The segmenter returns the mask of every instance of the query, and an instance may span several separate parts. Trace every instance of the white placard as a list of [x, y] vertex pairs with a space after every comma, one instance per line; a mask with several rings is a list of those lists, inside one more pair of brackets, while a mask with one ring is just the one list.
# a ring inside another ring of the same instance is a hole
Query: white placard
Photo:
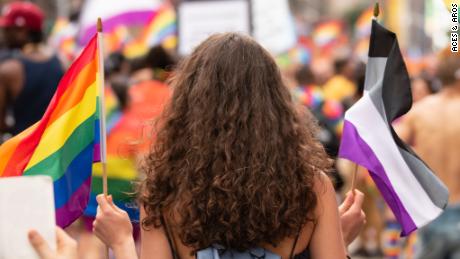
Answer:
[[289, 7], [288, 0], [252, 0], [253, 27], [254, 29], [253, 36], [257, 41], [274, 55], [282, 53], [293, 47], [296, 43], [295, 28]]
[[196, 46], [212, 34], [222, 32], [238, 32], [250, 34], [249, 6], [249, 2], [245, 0], [223, 0], [221, 1], [204, 1], [184, 2], [179, 5], [178, 10], [179, 32], [179, 46], [178, 50], [180, 55], [186, 55], [191, 53]]
[[55, 221], [55, 215], [53, 189], [53, 184], [52, 179], [48, 176], [23, 176], [19, 177], [10, 177], [0, 178], [0, 259], [40, 259], [28, 241], [28, 232], [32, 229], [37, 230], [47, 242], [52, 249], [56, 250]]

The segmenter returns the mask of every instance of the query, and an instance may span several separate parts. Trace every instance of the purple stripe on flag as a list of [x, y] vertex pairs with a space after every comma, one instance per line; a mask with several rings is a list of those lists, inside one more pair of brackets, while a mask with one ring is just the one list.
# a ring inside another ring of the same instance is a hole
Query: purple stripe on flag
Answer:
[[82, 215], [87, 206], [89, 199], [90, 190], [91, 182], [91, 175], [72, 195], [67, 202], [61, 207], [56, 209], [56, 221], [57, 225], [63, 228], [67, 227], [69, 225]]
[[[128, 12], [113, 16], [107, 19], [103, 20], [103, 26], [104, 32], [110, 32], [114, 30], [117, 26], [122, 25], [128, 26], [137, 25], [144, 25], [151, 20], [152, 16], [156, 13], [154, 10], [142, 10], [140, 11], [134, 11]], [[79, 45], [83, 46], [87, 44], [87, 43], [96, 32], [97, 30], [96, 23], [93, 25], [82, 29], [80, 34]]]
[[406, 236], [418, 228], [417, 227], [400, 200], [393, 187], [386, 173], [384, 168], [370, 147], [360, 136], [354, 125], [345, 119], [344, 124], [342, 142], [340, 147], [339, 156], [352, 161], [368, 169], [369, 169], [370, 174], [385, 200], [395, 214], [395, 216], [402, 225], [402, 236]]
[[101, 161], [100, 144], [101, 143], [95, 143], [94, 146], [93, 151], [94, 149], [93, 154], [93, 162], [99, 162]]

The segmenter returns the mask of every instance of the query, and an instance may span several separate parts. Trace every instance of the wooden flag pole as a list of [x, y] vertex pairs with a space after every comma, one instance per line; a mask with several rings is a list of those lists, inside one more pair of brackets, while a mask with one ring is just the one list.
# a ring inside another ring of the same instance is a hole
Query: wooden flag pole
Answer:
[[[355, 163], [354, 170], [353, 170], [351, 186], [351, 191], [354, 193], [356, 186], [356, 180], [358, 168], [358, 164]], [[373, 19], [377, 19], [377, 16], [378, 18], [380, 12], [378, 0], [375, 3], [373, 13]]]
[[99, 96], [100, 134], [100, 154], [102, 166], [103, 189], [103, 193], [106, 197], [108, 195], [107, 174], [107, 156], [106, 152], [107, 148], [106, 141], [106, 127], [105, 102], [104, 89], [105, 85], [104, 78], [104, 67], [103, 34], [103, 28], [101, 18], [98, 18], [97, 23], [97, 34], [98, 46], [99, 78], [98, 83], [99, 92]]
[[[103, 37], [103, 30], [102, 21], [100, 17], [97, 20], [97, 30], [98, 52], [98, 62], [99, 68], [98, 73], [99, 81], [98, 79], [99, 97], [99, 101], [100, 141], [100, 155], [102, 167], [103, 193], [106, 199], [108, 194], [107, 171], [107, 160], [106, 127], [105, 102], [105, 98], [104, 89], [105, 85], [104, 76], [104, 53], [103, 48], [104, 44]], [[106, 245], [105, 258], [109, 259], [109, 247]]]
[[358, 164], [354, 163], [354, 168], [352, 178], [351, 186], [351, 190], [353, 193], [354, 194], [356, 186], [356, 180], [358, 168]]

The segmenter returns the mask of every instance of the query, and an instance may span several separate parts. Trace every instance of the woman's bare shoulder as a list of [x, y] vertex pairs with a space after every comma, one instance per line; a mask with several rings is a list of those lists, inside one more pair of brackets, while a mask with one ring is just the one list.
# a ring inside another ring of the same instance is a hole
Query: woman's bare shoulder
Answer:
[[315, 175], [314, 180], [314, 190], [317, 196], [318, 196], [318, 200], [321, 200], [326, 193], [331, 193], [331, 192], [335, 193], [331, 178], [325, 173], [324, 172], [320, 172]]

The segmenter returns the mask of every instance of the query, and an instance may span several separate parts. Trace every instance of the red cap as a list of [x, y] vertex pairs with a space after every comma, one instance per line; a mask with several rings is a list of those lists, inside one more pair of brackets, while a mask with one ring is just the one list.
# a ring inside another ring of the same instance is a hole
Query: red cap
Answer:
[[36, 5], [29, 2], [14, 2], [3, 6], [2, 13], [0, 19], [0, 27], [21, 27], [29, 29], [29, 30], [38, 31], [42, 30], [42, 28], [44, 17], [43, 11]]

